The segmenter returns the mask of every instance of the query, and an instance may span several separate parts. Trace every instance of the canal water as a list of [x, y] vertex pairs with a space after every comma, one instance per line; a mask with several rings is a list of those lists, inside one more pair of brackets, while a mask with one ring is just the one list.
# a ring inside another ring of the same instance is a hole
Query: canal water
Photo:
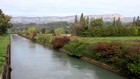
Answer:
[[31, 42], [31, 41], [15, 34], [14, 34], [12, 35], [11, 36], [11, 65], [12, 69], [11, 76], [12, 79], [126, 79], [126, 78], [119, 75], [106, 70], [99, 67], [95, 65], [91, 64], [88, 63], [76, 58], [71, 57], [65, 54], [47, 47], [45, 47], [39, 44]]

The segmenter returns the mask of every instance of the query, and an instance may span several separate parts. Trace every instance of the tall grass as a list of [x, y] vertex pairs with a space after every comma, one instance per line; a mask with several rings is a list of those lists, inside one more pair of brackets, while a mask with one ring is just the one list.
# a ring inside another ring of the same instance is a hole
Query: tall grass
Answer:
[[4, 65], [5, 61], [5, 54], [7, 45], [9, 41], [9, 34], [5, 34], [5, 35], [0, 36], [0, 74], [2, 71], [2, 66]]

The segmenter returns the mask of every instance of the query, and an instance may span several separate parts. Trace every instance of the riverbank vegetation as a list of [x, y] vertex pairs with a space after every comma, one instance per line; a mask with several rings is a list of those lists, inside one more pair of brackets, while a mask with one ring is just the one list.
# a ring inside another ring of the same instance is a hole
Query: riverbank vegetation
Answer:
[[[114, 18], [113, 22], [108, 25], [105, 26], [106, 23], [105, 22], [104, 23], [102, 18], [96, 19], [90, 19], [90, 21], [88, 17], [84, 17], [83, 13], [80, 18], [80, 20], [77, 19], [77, 15], [75, 18], [75, 21], [71, 26], [68, 31], [61, 28], [54, 29], [54, 33], [52, 34], [50, 34], [46, 32], [40, 32], [38, 31], [35, 35], [33, 39], [38, 42], [42, 43], [42, 44], [51, 46], [56, 49], [62, 49], [66, 50], [69, 55], [79, 57], [79, 58], [84, 57], [90, 58], [91, 60], [95, 60], [102, 63], [106, 64], [114, 68], [121, 73], [125, 74], [136, 79], [139, 79], [140, 77], [140, 31], [140, 21], [138, 16], [138, 18], [133, 20], [134, 21], [128, 24], [130, 25], [124, 26], [121, 22], [120, 18]], [[20, 34], [26, 37], [31, 38], [30, 34], [26, 33], [26, 31], [22, 32], [20, 32]], [[67, 33], [72, 33], [70, 34], [65, 34]]]
[[[133, 37], [124, 37], [114, 38], [111, 39], [111, 37], [105, 38], [103, 40], [99, 40], [98, 41], [99, 37], [92, 37], [84, 39], [83, 37], [72, 36], [70, 37], [61, 36], [57, 36], [50, 34], [37, 34], [35, 37], [35, 39], [36, 41], [48, 46], [48, 45], [51, 46], [56, 49], [61, 49], [59, 48], [66, 50], [69, 55], [75, 56], [79, 58], [82, 57], [87, 57], [94, 60], [104, 63], [116, 69], [116, 70], [120, 70], [121, 73], [124, 73], [130, 76], [137, 78], [139, 78], [139, 74], [140, 70], [139, 66], [140, 66], [140, 46], [140, 37], [134, 37], [137, 39], [133, 39]], [[26, 36], [30, 38], [28, 35], [24, 35]], [[96, 40], [94, 41], [94, 39], [98, 39]], [[130, 38], [131, 39], [128, 39], [126, 38]], [[123, 39], [125, 40], [120, 40]], [[123, 42], [126, 41], [128, 42]], [[91, 40], [92, 38], [93, 40]]]
[[5, 58], [6, 54], [5, 51], [6, 53], [6, 48], [9, 41], [9, 34], [7, 32], [8, 28], [12, 27], [12, 24], [8, 21], [10, 21], [11, 17], [4, 14], [2, 10], [0, 8], [0, 74], [2, 72], [2, 68], [5, 62]]
[[9, 34], [5, 34], [1, 36], [0, 37], [0, 74], [2, 72], [2, 68], [5, 62], [5, 58], [6, 54], [5, 54], [8, 42], [9, 42]]

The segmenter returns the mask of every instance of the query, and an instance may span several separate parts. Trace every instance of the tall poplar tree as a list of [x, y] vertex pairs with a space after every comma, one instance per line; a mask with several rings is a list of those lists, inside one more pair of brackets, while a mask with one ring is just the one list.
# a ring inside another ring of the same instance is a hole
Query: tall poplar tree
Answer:
[[113, 20], [112, 26], [116, 27], [116, 21], [115, 16]]
[[133, 19], [133, 26], [136, 26], [135, 16]]
[[77, 23], [78, 23], [78, 19], [77, 15], [75, 15], [75, 19], [74, 22]]

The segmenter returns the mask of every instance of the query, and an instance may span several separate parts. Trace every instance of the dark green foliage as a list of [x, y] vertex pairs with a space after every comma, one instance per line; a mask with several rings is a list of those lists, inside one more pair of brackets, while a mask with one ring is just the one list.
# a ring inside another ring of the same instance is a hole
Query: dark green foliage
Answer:
[[103, 26], [104, 23], [102, 18], [98, 18], [100, 19], [91, 19], [90, 24], [91, 27], [94, 27], [99, 26], [99, 27]]
[[75, 56], [80, 57], [84, 55], [89, 52], [89, 45], [81, 42], [70, 42], [64, 46], [65, 48], [69, 53], [71, 55]]
[[129, 35], [132, 36], [138, 36], [139, 31], [137, 27], [131, 27], [127, 29], [129, 29], [128, 32], [129, 30]]
[[89, 27], [89, 29], [88, 29], [84, 31], [83, 30], [82, 36], [86, 36], [99, 37], [105, 37], [120, 36], [138, 36], [139, 32], [139, 28], [133, 27], [126, 27], [128, 28], [124, 27], [115, 27], [111, 26], [109, 27], [103, 26], [101, 27]]
[[84, 22], [84, 17], [83, 12], [80, 17], [80, 21], [81, 23]]
[[115, 27], [116, 25], [116, 18], [114, 17], [112, 25], [113, 26]]
[[134, 78], [140, 79], [140, 58], [138, 59], [137, 59], [131, 63], [128, 63], [127, 68], [128, 66], [128, 71], [130, 75], [136, 77]]
[[118, 58], [118, 60], [112, 64], [115, 66], [115, 67], [126, 73], [128, 73], [128, 69], [127, 66], [130, 61], [128, 58], [124, 57], [120, 58]]
[[121, 19], [119, 18], [116, 20], [115, 16], [113, 20], [112, 26], [117, 27], [121, 27], [122, 26], [121, 21]]
[[79, 28], [79, 23], [73, 23], [70, 28], [71, 29], [71, 33], [77, 35], [79, 35], [79, 30], [80, 26]]
[[11, 17], [8, 16], [3, 13], [1, 9], [0, 10], [0, 34], [3, 34], [7, 32], [7, 28], [9, 28], [13, 25], [10, 23], [9, 24]]
[[85, 23], [86, 30], [90, 25], [89, 18], [90, 17], [87, 17]]
[[89, 17], [87, 17], [87, 18], [82, 15], [84, 14], [81, 14], [80, 21], [77, 23], [73, 23], [71, 27], [72, 33], [79, 36], [88, 36], [86, 35], [90, 33], [88, 33], [88, 28], [90, 24], [89, 21]]
[[140, 26], [140, 20], [138, 15], [136, 22], [136, 26]]
[[92, 29], [88, 28], [88, 29], [82, 32], [81, 35], [81, 36], [86, 37], [92, 37], [93, 36]]
[[42, 31], [40, 32], [44, 34], [46, 32], [46, 28], [42, 28], [40, 31]]
[[76, 14], [74, 22], [77, 23], [78, 23], [78, 19]]
[[106, 21], [108, 22], [104, 22], [104, 26], [110, 26], [108, 27], [112, 26], [112, 22]]
[[133, 26], [135, 26], [140, 27], [140, 19], [138, 15], [137, 20], [134, 16], [133, 23], [132, 22]]
[[95, 59], [98, 60], [102, 58], [104, 56], [100, 53], [96, 53], [94, 56]]
[[[71, 28], [71, 33], [72, 33], [79, 36], [90, 37], [110, 37], [115, 36], [113, 37], [120, 36], [136, 36], [140, 35], [140, 31], [138, 27], [133, 27], [131, 26], [130, 28], [130, 25], [132, 25], [131, 22], [129, 26], [129, 27], [124, 27], [122, 23], [121, 24], [121, 20], [119, 17], [116, 21], [115, 17], [112, 23], [107, 22], [109, 23], [106, 22], [104, 23], [102, 18], [95, 19], [91, 19], [89, 23], [89, 18], [87, 17], [86, 19], [82, 13], [81, 15], [80, 20], [78, 23], [77, 16], [75, 16], [75, 22], [72, 24], [70, 30]], [[139, 20], [139, 16], [135, 22], [135, 18], [134, 21], [135, 23], [134, 24], [138, 26]], [[104, 24], [106, 25], [108, 26], [104, 26]]]
[[133, 19], [133, 26], [136, 26], [135, 16]]
[[121, 27], [122, 25], [119, 17], [118, 20], [116, 22], [116, 27]]

